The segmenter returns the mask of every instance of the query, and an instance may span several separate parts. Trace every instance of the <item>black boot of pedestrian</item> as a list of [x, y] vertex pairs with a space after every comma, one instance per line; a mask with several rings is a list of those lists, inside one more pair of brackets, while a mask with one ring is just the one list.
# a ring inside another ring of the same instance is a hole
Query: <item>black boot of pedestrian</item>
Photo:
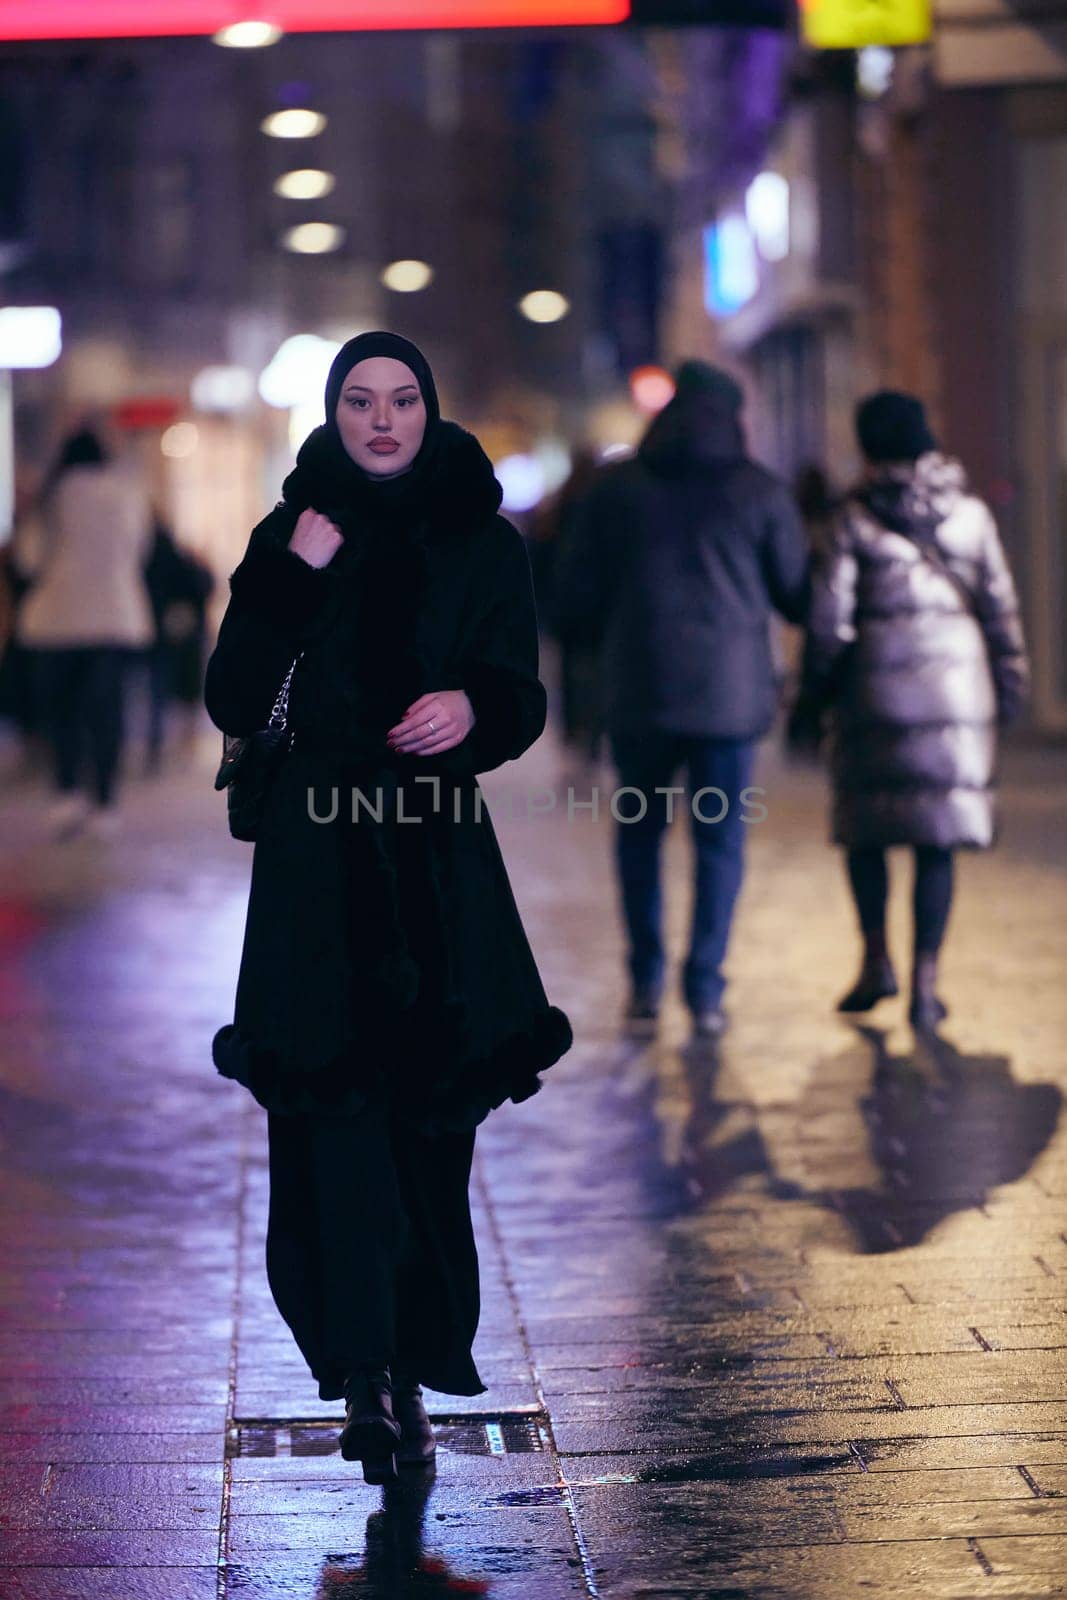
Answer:
[[392, 1411], [390, 1374], [388, 1368], [371, 1369], [363, 1368], [350, 1375], [345, 1382], [346, 1415], [340, 1438], [341, 1455], [346, 1461], [362, 1461], [365, 1481], [369, 1484], [381, 1484], [397, 1478], [396, 1455], [402, 1431]]
[[837, 1006], [838, 1011], [844, 1013], [866, 1012], [883, 999], [897, 995], [899, 990], [895, 972], [883, 939], [868, 938], [865, 945], [864, 959], [858, 979], [852, 988], [842, 997]]
[[916, 1032], [933, 1032], [937, 1026], [948, 1014], [948, 1008], [936, 994], [937, 968], [937, 953], [916, 953], [914, 965], [909, 1019]]
[[401, 1371], [394, 1376], [392, 1398], [394, 1415], [401, 1428], [401, 1439], [397, 1457], [401, 1466], [425, 1466], [433, 1463], [436, 1451], [434, 1432], [425, 1408], [421, 1386]]
[[657, 1028], [660, 1005], [659, 992], [647, 986], [635, 985], [631, 992], [624, 1019], [627, 1031], [633, 1035], [654, 1034]]

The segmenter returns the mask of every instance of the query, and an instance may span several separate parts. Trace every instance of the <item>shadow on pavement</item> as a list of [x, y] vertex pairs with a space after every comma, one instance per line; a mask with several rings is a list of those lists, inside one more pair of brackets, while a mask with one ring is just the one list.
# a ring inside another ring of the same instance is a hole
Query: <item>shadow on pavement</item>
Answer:
[[722, 1059], [718, 1043], [693, 1041], [679, 1049], [678, 1059], [691, 1106], [681, 1131], [679, 1172], [689, 1202], [694, 1205], [712, 1204], [752, 1177], [765, 1179], [765, 1191], [774, 1198], [789, 1200], [802, 1197], [803, 1190], [778, 1176], [759, 1125], [757, 1109], [746, 1101], [721, 1097], [719, 1090]]
[[884, 1031], [863, 1025], [856, 1030], [872, 1051], [874, 1066], [870, 1089], [858, 1102], [871, 1154], [882, 1180], [878, 1186], [806, 1192], [805, 1198], [831, 1207], [850, 1225], [861, 1253], [875, 1254], [915, 1246], [950, 1215], [985, 1203], [994, 1188], [1021, 1180], [1049, 1144], [1056, 1130], [1063, 1096], [1054, 1083], [1024, 1084], [1013, 1079], [1009, 1057], [965, 1055], [941, 1037], [926, 1039], [914, 1055], [891, 1055]]
[[[720, 1090], [721, 1056], [716, 1044], [689, 1044], [674, 1053], [672, 1065], [686, 1112], [674, 1134], [673, 1160], [663, 1159], [660, 1075], [644, 1072], [637, 1093], [626, 1096], [629, 1116], [648, 1131], [630, 1143], [629, 1154], [640, 1157], [645, 1185], [655, 1193], [665, 1216], [679, 1216], [713, 1206], [733, 1191], [755, 1187], [773, 1199], [823, 1206], [847, 1223], [862, 1254], [878, 1254], [915, 1246], [950, 1215], [985, 1204], [994, 1188], [1021, 1180], [1054, 1138], [1064, 1095], [1054, 1083], [1017, 1083], [1005, 1055], [966, 1055], [940, 1036], [925, 1038], [911, 1054], [893, 1055], [883, 1030], [860, 1024], [857, 1035], [874, 1060], [868, 1089], [855, 1100], [845, 1084], [855, 1077], [855, 1052], [813, 1077], [808, 1096], [792, 1108], [804, 1147], [803, 1128], [829, 1116], [841, 1119], [840, 1138], [830, 1146], [835, 1170], [855, 1168], [861, 1182], [798, 1183], [780, 1176], [760, 1126], [760, 1111], [747, 1100], [724, 1096]], [[806, 1147], [806, 1168], [818, 1170], [826, 1147]]]
[[757, 1110], [747, 1099], [723, 1096], [719, 1084], [722, 1062], [718, 1041], [695, 1041], [660, 1054], [654, 1045], [623, 1036], [611, 1051], [601, 1107], [602, 1121], [614, 1162], [622, 1161], [634, 1174], [657, 1216], [664, 1220], [687, 1215], [717, 1201], [748, 1180], [762, 1176], [770, 1193], [788, 1199], [800, 1192], [778, 1178], [759, 1127]]

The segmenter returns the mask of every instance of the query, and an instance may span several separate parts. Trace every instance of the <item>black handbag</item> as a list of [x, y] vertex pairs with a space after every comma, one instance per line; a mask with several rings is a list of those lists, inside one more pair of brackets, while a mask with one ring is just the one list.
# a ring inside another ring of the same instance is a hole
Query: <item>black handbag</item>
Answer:
[[283, 760], [292, 743], [292, 735], [287, 726], [289, 691], [298, 656], [293, 661], [279, 690], [266, 727], [249, 736], [235, 737], [223, 734], [223, 758], [214, 781], [215, 791], [226, 789], [229, 827], [232, 837], [244, 841], [252, 841], [256, 839], [270, 787]]

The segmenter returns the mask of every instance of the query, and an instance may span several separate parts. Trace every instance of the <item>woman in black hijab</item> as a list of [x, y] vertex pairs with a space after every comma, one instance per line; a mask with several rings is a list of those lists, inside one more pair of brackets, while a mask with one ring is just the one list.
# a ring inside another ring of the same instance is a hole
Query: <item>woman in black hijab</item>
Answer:
[[566, 1017], [547, 1002], [475, 776], [518, 756], [540, 736], [546, 718], [529, 565], [519, 533], [497, 514], [502, 492], [476, 439], [440, 416], [432, 372], [418, 348], [390, 333], [353, 338], [337, 354], [326, 384], [326, 420], [303, 443], [278, 505], [253, 531], [207, 671], [206, 704], [215, 724], [233, 736], [264, 728], [280, 685], [295, 660], [287, 715], [293, 742], [270, 791], [258, 833], [234, 1019], [214, 1038], [217, 1070], [245, 1085], [268, 1112], [271, 1194], [266, 1257], [272, 1293], [326, 1399], [346, 1399], [342, 1454], [362, 1461], [367, 1481], [384, 1481], [401, 1463], [431, 1460], [434, 1445], [419, 1386], [470, 1396], [485, 1390], [470, 1354], [479, 1314], [478, 1266], [467, 1195], [476, 1126], [496, 1105], [529, 1097], [572, 1039]]

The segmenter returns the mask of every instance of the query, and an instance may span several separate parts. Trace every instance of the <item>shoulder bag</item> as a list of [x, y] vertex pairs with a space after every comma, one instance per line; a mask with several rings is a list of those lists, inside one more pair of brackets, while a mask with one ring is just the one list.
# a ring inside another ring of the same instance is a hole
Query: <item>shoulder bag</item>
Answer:
[[285, 756], [292, 744], [292, 733], [287, 727], [289, 691], [299, 654], [290, 666], [277, 695], [266, 727], [249, 736], [235, 737], [224, 735], [222, 760], [214, 781], [215, 791], [226, 789], [229, 827], [232, 837], [244, 841], [252, 841], [256, 839], [270, 787]]

